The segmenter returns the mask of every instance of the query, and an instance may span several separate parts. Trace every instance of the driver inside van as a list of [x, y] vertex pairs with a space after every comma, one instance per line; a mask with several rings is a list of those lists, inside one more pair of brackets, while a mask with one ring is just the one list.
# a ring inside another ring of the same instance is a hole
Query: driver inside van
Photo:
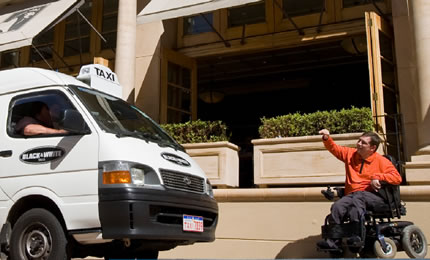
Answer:
[[48, 106], [42, 102], [38, 101], [32, 103], [31, 110], [31, 116], [26, 116], [19, 120], [15, 127], [16, 133], [21, 134], [26, 136], [30, 136], [48, 134], [64, 134], [68, 132], [63, 129], [56, 129], [53, 124], [52, 119], [51, 112]]

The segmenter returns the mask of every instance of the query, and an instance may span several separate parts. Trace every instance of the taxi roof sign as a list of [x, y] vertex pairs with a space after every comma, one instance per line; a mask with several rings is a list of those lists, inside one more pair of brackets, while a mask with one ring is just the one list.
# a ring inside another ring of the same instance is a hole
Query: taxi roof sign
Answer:
[[99, 90], [122, 99], [122, 88], [119, 83], [117, 75], [113, 72], [108, 67], [98, 64], [88, 64], [90, 65], [85, 65], [81, 67], [79, 75], [78, 74], [77, 79], [86, 83], [92, 88]]

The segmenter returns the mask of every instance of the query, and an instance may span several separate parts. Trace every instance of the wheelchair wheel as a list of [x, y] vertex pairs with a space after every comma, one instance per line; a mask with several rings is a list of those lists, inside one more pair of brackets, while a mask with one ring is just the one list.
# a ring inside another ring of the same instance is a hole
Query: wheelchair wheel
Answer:
[[411, 258], [423, 258], [426, 256], [427, 252], [427, 242], [425, 237], [423, 233], [417, 226], [413, 225], [408, 225], [410, 226], [405, 227], [402, 232], [402, 246], [407, 255]]
[[390, 259], [394, 258], [397, 252], [397, 247], [395, 243], [392, 239], [385, 237], [384, 239], [388, 246], [387, 251], [388, 252], [384, 252], [380, 243], [378, 240], [375, 240], [373, 248], [374, 250], [375, 255], [379, 258]]

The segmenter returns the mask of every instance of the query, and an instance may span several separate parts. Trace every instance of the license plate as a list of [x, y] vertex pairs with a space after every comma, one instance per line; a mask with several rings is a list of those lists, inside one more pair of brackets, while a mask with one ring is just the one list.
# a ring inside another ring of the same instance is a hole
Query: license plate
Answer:
[[183, 231], [198, 232], [203, 232], [203, 218], [199, 216], [185, 215], [183, 215]]

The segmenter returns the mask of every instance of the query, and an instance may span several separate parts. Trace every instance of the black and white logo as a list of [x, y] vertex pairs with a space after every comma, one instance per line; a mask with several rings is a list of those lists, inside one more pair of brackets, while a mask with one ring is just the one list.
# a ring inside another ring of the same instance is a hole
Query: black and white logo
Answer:
[[183, 178], [184, 183], [188, 186], [191, 186], [192, 182], [190, 178], [186, 176]]
[[186, 160], [181, 157], [178, 156], [174, 154], [168, 153], [162, 153], [161, 156], [165, 159], [176, 164], [183, 166], [190, 166], [191, 164]]
[[20, 155], [20, 160], [26, 163], [47, 163], [51, 161], [55, 160], [64, 156], [65, 152], [62, 148], [53, 146], [49, 146], [51, 147], [40, 147], [31, 149], [26, 151]]

